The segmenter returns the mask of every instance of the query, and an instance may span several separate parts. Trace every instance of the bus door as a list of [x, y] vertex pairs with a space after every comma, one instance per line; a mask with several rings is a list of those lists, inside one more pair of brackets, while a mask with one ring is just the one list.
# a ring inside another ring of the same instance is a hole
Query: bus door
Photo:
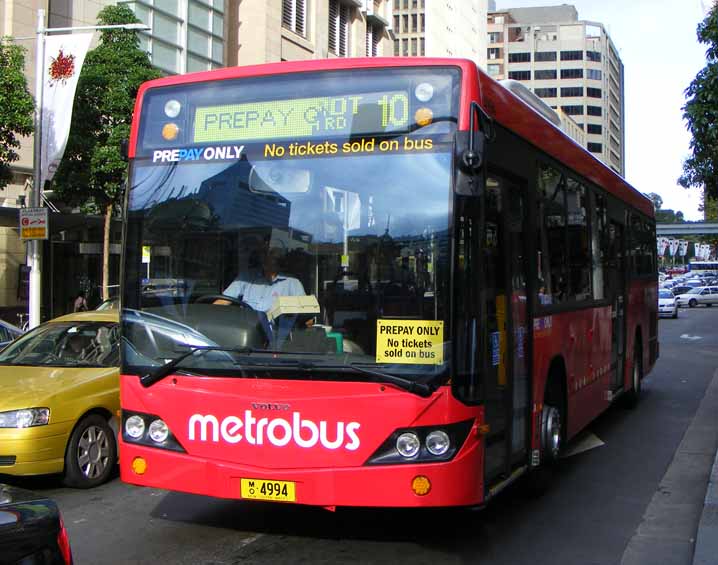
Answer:
[[481, 240], [484, 270], [481, 297], [485, 314], [483, 340], [483, 365], [485, 400], [485, 423], [490, 426], [486, 440], [484, 478], [487, 485], [510, 474], [512, 465], [525, 460], [528, 440], [529, 372], [527, 293], [526, 210], [526, 192], [525, 187], [491, 172], [487, 177], [484, 205], [484, 234]]
[[626, 284], [625, 229], [623, 224], [611, 218], [608, 225], [608, 263], [607, 267], [608, 285], [608, 297], [611, 303], [612, 333], [611, 362], [611, 379], [610, 388], [613, 393], [623, 388], [624, 381], [626, 302]]

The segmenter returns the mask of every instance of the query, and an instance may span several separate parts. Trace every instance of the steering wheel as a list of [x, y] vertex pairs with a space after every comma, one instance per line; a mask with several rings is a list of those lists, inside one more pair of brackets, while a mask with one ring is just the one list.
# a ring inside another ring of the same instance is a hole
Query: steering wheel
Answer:
[[233, 305], [242, 308], [248, 308], [248, 305], [238, 298], [220, 294], [208, 294], [197, 297], [194, 302], [195, 304], [212, 303], [218, 300], [225, 300], [229, 302]]

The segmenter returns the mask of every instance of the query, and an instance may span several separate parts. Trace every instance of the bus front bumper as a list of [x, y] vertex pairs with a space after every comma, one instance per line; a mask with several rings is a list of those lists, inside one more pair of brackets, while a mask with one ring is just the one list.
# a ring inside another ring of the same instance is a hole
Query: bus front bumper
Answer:
[[[483, 501], [483, 485], [478, 444], [462, 450], [452, 461], [442, 463], [393, 465], [311, 469], [307, 468], [281, 469], [269, 469], [226, 462], [210, 461], [186, 454], [121, 442], [120, 451], [121, 479], [126, 483], [227, 499], [242, 499], [242, 480], [290, 482], [294, 485], [295, 499], [292, 503], [328, 507], [342, 506], [353, 507], [436, 507], [480, 505]], [[428, 482], [428, 492], [420, 495], [415, 492], [415, 487], [421, 484], [425, 491]]]

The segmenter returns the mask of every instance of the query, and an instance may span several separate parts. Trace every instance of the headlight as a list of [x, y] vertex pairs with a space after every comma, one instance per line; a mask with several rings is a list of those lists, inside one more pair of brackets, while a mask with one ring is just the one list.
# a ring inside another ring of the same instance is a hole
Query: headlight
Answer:
[[14, 411], [0, 412], [0, 428], [25, 428], [49, 424], [49, 414], [50, 412], [48, 408], [29, 408]]
[[166, 441], [169, 435], [169, 429], [164, 421], [160, 419], [156, 419], [150, 424], [149, 429], [149, 435], [152, 440], [158, 443], [162, 443]]
[[450, 439], [447, 433], [441, 430], [437, 430], [429, 433], [426, 438], [426, 449], [432, 454], [437, 456], [442, 455], [447, 452], [450, 446]]
[[419, 451], [421, 445], [418, 436], [412, 432], [408, 432], [400, 435], [396, 441], [396, 449], [402, 456], [407, 458], [414, 457]]
[[145, 429], [145, 423], [143, 418], [137, 415], [135, 415], [128, 418], [125, 422], [125, 432], [131, 437], [136, 439], [140, 438], [144, 435]]

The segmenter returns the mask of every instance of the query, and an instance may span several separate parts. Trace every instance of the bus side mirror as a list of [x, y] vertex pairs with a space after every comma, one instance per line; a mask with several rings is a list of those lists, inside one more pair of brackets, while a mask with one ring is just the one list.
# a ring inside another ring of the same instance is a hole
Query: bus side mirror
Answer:
[[[485, 161], [486, 141], [485, 135], [480, 131], [460, 131], [455, 134], [455, 158], [457, 165], [456, 171], [455, 190], [456, 194], [467, 196], [481, 196], [481, 181], [483, 166]], [[470, 138], [473, 132], [473, 140]]]

